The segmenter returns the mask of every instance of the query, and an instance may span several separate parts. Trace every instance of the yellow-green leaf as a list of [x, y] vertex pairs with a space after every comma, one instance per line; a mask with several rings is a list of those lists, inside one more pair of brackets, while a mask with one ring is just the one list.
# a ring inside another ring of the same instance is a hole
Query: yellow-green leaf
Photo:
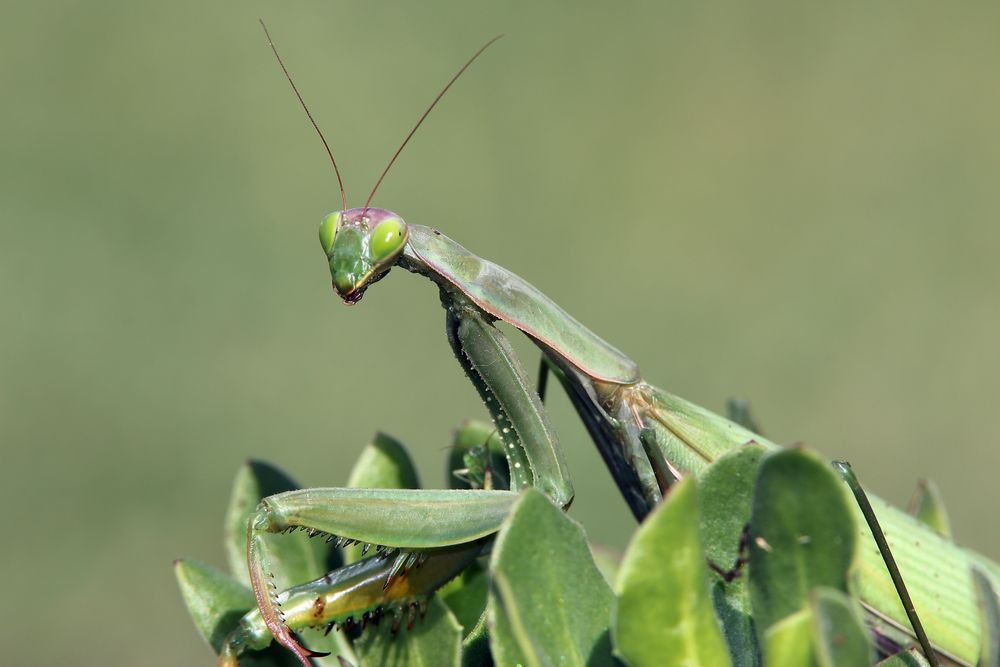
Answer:
[[699, 530], [699, 507], [695, 479], [688, 479], [675, 486], [664, 501], [650, 514], [634, 536], [625, 554], [616, 585], [618, 596], [613, 626], [615, 652], [633, 667], [729, 665], [730, 659], [714, 610], [709, 590], [708, 572]]

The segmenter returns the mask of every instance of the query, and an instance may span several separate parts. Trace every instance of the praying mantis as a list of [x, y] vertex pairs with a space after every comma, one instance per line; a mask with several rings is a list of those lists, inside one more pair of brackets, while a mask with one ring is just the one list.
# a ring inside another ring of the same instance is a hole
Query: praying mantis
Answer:
[[[641, 521], [681, 479], [699, 474], [726, 453], [752, 442], [774, 451], [781, 448], [753, 431], [646, 382], [633, 361], [580, 323], [525, 279], [471, 252], [435, 228], [405, 222], [399, 214], [370, 205], [380, 183], [413, 134], [448, 89], [495, 38], [482, 47], [444, 87], [393, 156], [363, 206], [350, 209], [333, 153], [310, 115], [330, 158], [340, 184], [342, 208], [324, 217], [318, 231], [336, 294], [347, 304], [358, 304], [367, 290], [396, 267], [429, 280], [437, 287], [446, 318], [446, 335], [458, 361], [492, 416], [508, 465], [509, 489], [480, 483], [470, 490], [316, 488], [285, 492], [265, 498], [250, 518], [247, 533], [247, 566], [257, 608], [245, 616], [223, 645], [219, 665], [233, 665], [243, 651], [263, 648], [274, 639], [308, 667], [314, 654], [292, 635], [299, 629], [372, 620], [391, 608], [418, 609], [423, 600], [489, 550], [492, 540], [522, 490], [533, 486], [564, 510], [573, 502], [574, 490], [559, 440], [543, 401], [545, 379], [553, 374], [565, 390], [635, 518]], [[974, 564], [989, 574], [994, 590], [1000, 589], [1000, 566], [960, 548], [906, 514], [875, 498], [872, 505], [885, 532], [894, 538], [893, 551], [937, 654], [958, 664], [974, 665], [979, 651], [979, 615], [969, 571]], [[298, 529], [342, 543], [362, 543], [371, 555], [317, 579], [278, 593], [272, 582], [265, 537]], [[907, 618], [878, 553], [867, 548], [861, 565], [860, 592], [866, 612], [906, 636]], [[542, 368], [537, 387], [496, 322], [504, 322], [528, 337], [542, 352]], [[306, 106], [268, 35], [268, 41], [299, 100]]]

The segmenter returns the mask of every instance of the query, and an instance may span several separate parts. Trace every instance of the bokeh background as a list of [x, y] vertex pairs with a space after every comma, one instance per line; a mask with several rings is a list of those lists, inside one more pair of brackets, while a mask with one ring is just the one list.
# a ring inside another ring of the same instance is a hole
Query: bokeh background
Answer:
[[[983, 2], [564, 3], [150, 2], [56, 0], [5, 5], [0, 30], [0, 336], [0, 439], [4, 527], [0, 560], [0, 648], [4, 665], [197, 665], [213, 661], [188, 620], [172, 577], [171, 559], [190, 555], [223, 566], [220, 527], [233, 472], [249, 456], [276, 461], [306, 485], [340, 485], [361, 446], [380, 428], [410, 442], [426, 486], [441, 486], [448, 431], [465, 417], [486, 415], [446, 346], [436, 290], [399, 270], [349, 310], [334, 296], [316, 234], [317, 222], [340, 201], [324, 153], [273, 60], [256, 20], [263, 16], [341, 161], [352, 205], [360, 205], [392, 151], [451, 73], [489, 36], [507, 34], [454, 88], [403, 155], [375, 201], [412, 221], [437, 226], [470, 248], [529, 278], [586, 324], [636, 359], [654, 383], [718, 410], [730, 395], [748, 396], [768, 435], [851, 460], [871, 489], [902, 505], [919, 477], [931, 476], [944, 491], [960, 542], [1000, 557], [997, 510], [1000, 284], [1000, 5]], [[579, 490], [572, 512], [601, 543], [623, 547], [633, 523], [564, 397], [554, 391], [552, 407]]]

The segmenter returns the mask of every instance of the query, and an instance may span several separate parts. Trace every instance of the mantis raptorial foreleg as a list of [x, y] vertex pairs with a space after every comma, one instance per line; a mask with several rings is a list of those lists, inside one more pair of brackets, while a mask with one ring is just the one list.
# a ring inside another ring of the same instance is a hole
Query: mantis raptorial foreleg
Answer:
[[[508, 491], [491, 491], [329, 488], [292, 491], [266, 498], [250, 518], [247, 547], [248, 569], [261, 620], [276, 641], [295, 653], [305, 667], [313, 653], [299, 644], [290, 633], [296, 628], [328, 625], [384, 608], [418, 603], [460, 572], [479, 554], [483, 539], [496, 532], [518, 494]], [[334, 573], [329, 582], [325, 577], [306, 586], [305, 590], [313, 594], [313, 613], [302, 609], [300, 590], [284, 602], [272, 584], [264, 535], [281, 533], [297, 529], [341, 543], [358, 542], [373, 546], [377, 554]], [[256, 633], [245, 632], [249, 636], [259, 636], [259, 627], [250, 622]], [[288, 610], [289, 599], [295, 604]]]
[[478, 310], [471, 308], [465, 299], [446, 297], [450, 300], [444, 304], [447, 311], [446, 329], [455, 354], [489, 410], [503, 442], [509, 463], [512, 489], [517, 490], [533, 484], [561, 506], [568, 507], [573, 497], [572, 486], [559, 444], [536, 389], [532, 387], [522, 366], [506, 338]]

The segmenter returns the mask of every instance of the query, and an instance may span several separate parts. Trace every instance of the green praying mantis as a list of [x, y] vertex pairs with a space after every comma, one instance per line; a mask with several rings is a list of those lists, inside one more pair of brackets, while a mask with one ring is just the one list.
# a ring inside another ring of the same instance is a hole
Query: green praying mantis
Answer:
[[[388, 609], [409, 609], [410, 619], [428, 597], [490, 549], [490, 544], [521, 490], [533, 486], [564, 510], [572, 503], [574, 492], [562, 449], [543, 402], [545, 379], [552, 373], [565, 390], [637, 521], [643, 519], [680, 479], [700, 473], [721, 456], [752, 442], [774, 451], [780, 447], [748, 429], [644, 381], [635, 362], [596, 335], [523, 278], [471, 252], [436, 229], [406, 222], [397, 213], [369, 206], [384, 177], [413, 134], [448, 89], [495, 38], [482, 47], [444, 87], [390, 160], [363, 207], [349, 208], [333, 152], [310, 115], [331, 160], [341, 189], [342, 209], [323, 217], [318, 235], [328, 263], [335, 292], [346, 304], [356, 304], [370, 287], [397, 266], [436, 284], [446, 316], [446, 335], [456, 357], [492, 416], [508, 464], [509, 488], [497, 488], [474, 469], [468, 473], [476, 482], [471, 490], [316, 488], [287, 492], [265, 498], [250, 518], [247, 534], [247, 566], [257, 608], [246, 614], [224, 643], [218, 664], [232, 666], [244, 651], [263, 648], [274, 640], [296, 655], [304, 667], [316, 653], [301, 645], [292, 633], [307, 628], [374, 621]], [[892, 549], [937, 655], [956, 664], [974, 665], [978, 657], [980, 620], [969, 569], [973, 564], [986, 571], [995, 590], [1000, 590], [1000, 566], [962, 549], [901, 511], [875, 498], [875, 514], [892, 541]], [[340, 544], [361, 543], [367, 558], [279, 593], [272, 582], [265, 536], [302, 529]], [[867, 613], [906, 641], [910, 632], [906, 614], [878, 551], [865, 549], [860, 572], [860, 595]], [[499, 320], [524, 333], [542, 352], [542, 370], [536, 387], [504, 334], [493, 325]], [[304, 109], [304, 102], [268, 35], [268, 41]]]

